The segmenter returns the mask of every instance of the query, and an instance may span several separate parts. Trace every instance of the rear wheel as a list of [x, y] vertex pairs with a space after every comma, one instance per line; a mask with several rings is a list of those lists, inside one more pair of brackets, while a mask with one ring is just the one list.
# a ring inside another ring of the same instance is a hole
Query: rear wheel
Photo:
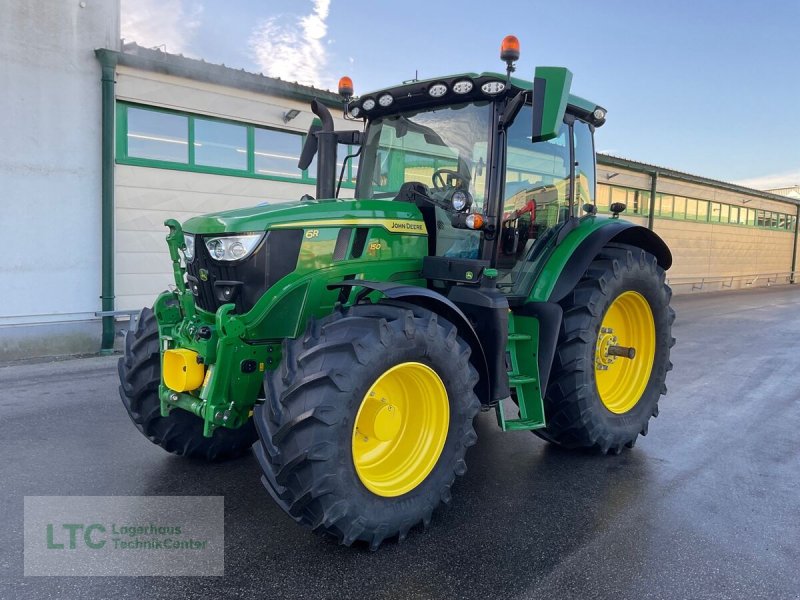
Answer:
[[671, 290], [665, 283], [665, 273], [654, 256], [639, 248], [625, 245], [613, 245], [603, 249], [576, 287], [562, 302], [564, 317], [553, 368], [545, 399], [546, 429], [534, 432], [544, 439], [568, 448], [596, 448], [604, 452], [620, 453], [623, 447], [632, 447], [639, 435], [646, 435], [650, 418], [658, 415], [658, 400], [666, 391], [666, 373], [673, 368], [668, 356], [675, 341], [670, 332], [675, 315], [669, 305]]
[[254, 417], [261, 441], [254, 449], [263, 470], [265, 487], [282, 508], [298, 522], [331, 535], [346, 545], [363, 540], [374, 550], [385, 539], [396, 535], [401, 539], [419, 522], [427, 525], [436, 506], [450, 500], [450, 489], [456, 477], [466, 472], [465, 452], [477, 439], [472, 423], [480, 404], [473, 390], [479, 376], [469, 362], [470, 348], [458, 335], [455, 326], [429, 311], [410, 306], [378, 304], [357, 306], [310, 324], [304, 338], [284, 340], [281, 368], [265, 377], [266, 404], [257, 406]]
[[175, 454], [208, 460], [231, 458], [241, 454], [251, 447], [257, 436], [251, 419], [239, 429], [218, 428], [210, 439], [203, 436], [203, 420], [181, 409], [173, 409], [167, 417], [161, 417], [158, 389], [161, 378], [161, 370], [158, 327], [154, 312], [149, 308], [144, 308], [140, 314], [136, 329], [126, 334], [124, 356], [119, 359], [118, 368], [120, 383], [119, 391], [123, 403], [133, 423], [150, 441]]

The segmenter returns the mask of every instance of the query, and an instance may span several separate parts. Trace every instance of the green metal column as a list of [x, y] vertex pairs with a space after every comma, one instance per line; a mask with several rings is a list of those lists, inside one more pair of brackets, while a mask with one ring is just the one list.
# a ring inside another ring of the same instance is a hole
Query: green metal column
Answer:
[[651, 182], [650, 195], [648, 217], [648, 229], [652, 231], [654, 228], [654, 217], [656, 194], [657, 185], [658, 177], [658, 171], [653, 171], [651, 174]]
[[[101, 84], [102, 92], [102, 193], [101, 201], [102, 279], [102, 311], [111, 311], [115, 310], [114, 269], [114, 124], [115, 102], [115, 69], [117, 61], [117, 54], [100, 48], [95, 53], [102, 66]], [[113, 352], [115, 332], [115, 319], [111, 316], [103, 316], [102, 321], [102, 332], [101, 353], [108, 354]]]
[[790, 283], [796, 283], [795, 272], [797, 268], [797, 255], [798, 235], [798, 231], [800, 228], [800, 205], [798, 205], [796, 209], [796, 218], [794, 230], [791, 270], [792, 272], [790, 276]]

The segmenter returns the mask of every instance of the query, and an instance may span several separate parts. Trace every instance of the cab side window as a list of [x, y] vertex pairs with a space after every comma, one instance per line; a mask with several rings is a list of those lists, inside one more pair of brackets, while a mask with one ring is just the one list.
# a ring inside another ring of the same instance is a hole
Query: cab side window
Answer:
[[504, 189], [503, 218], [500, 234], [498, 257], [498, 269], [509, 269], [526, 254], [535, 241], [548, 229], [565, 220], [568, 216], [569, 198], [570, 150], [569, 127], [563, 123], [558, 137], [544, 142], [532, 143], [530, 138], [532, 117], [530, 105], [525, 105], [507, 132], [507, 164]]
[[576, 214], [580, 214], [581, 208], [584, 204], [595, 204], [595, 160], [593, 136], [589, 124], [576, 120], [573, 125], [576, 163], [575, 171], [576, 175]]

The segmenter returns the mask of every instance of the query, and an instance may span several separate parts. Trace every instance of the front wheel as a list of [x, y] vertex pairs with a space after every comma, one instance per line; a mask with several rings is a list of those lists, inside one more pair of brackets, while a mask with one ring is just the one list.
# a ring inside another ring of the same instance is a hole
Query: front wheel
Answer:
[[619, 244], [604, 247], [573, 291], [561, 302], [564, 314], [557, 350], [545, 399], [546, 429], [534, 432], [546, 440], [568, 448], [596, 448], [605, 453], [620, 453], [625, 446], [632, 447], [639, 435], [646, 435], [650, 418], [657, 415], [659, 397], [666, 393], [665, 376], [671, 368], [670, 350], [675, 341], [670, 332], [676, 315], [670, 306], [671, 291], [665, 282], [665, 273], [654, 256], [637, 247]]
[[455, 477], [465, 472], [465, 452], [477, 439], [472, 423], [480, 405], [474, 389], [479, 376], [470, 363], [470, 347], [459, 337], [455, 326], [429, 311], [413, 306], [359, 305], [309, 324], [305, 337], [284, 341], [281, 369], [267, 374], [265, 381], [266, 402], [256, 407], [254, 416], [260, 439], [254, 450], [262, 468], [265, 487], [281, 507], [299, 523], [331, 535], [347, 546], [360, 539], [375, 549], [385, 539], [396, 535], [402, 540], [414, 525], [429, 522], [432, 512], [441, 502], [448, 502]]

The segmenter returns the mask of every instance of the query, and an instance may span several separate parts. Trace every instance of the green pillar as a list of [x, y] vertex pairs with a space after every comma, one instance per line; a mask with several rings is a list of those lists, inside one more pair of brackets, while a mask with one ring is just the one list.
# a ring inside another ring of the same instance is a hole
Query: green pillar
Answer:
[[[114, 269], [114, 124], [115, 102], [115, 71], [117, 60], [117, 53], [99, 48], [95, 52], [102, 68], [101, 82], [102, 96], [102, 141], [101, 145], [102, 159], [101, 233], [102, 280], [101, 289], [102, 311], [111, 311], [115, 310]], [[115, 321], [113, 316], [103, 316], [102, 323], [101, 355], [113, 353], [115, 332]]]

